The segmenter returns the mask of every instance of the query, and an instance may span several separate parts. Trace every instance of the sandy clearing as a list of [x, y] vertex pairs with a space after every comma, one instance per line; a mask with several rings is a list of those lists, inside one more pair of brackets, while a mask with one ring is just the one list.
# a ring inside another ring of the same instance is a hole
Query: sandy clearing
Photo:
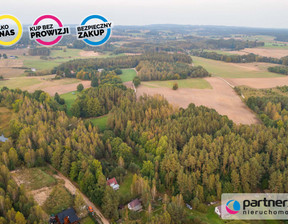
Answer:
[[[52, 191], [53, 187], [44, 187], [39, 189], [28, 191], [27, 193], [32, 196], [37, 203], [41, 206], [45, 203], [46, 199], [48, 198]], [[30, 183], [24, 176], [18, 175], [17, 173], [21, 172], [21, 170], [15, 170], [10, 172], [11, 173], [14, 180], [18, 186], [22, 185], [23, 184], [28, 184]], [[16, 173], [17, 175], [12, 175]]]
[[181, 88], [176, 91], [169, 88], [164, 87], [158, 88], [152, 88], [142, 85], [137, 88], [137, 98], [145, 93], [149, 95], [160, 94], [164, 96], [169, 102], [175, 105], [185, 108], [191, 103], [193, 103], [198, 106], [202, 105], [211, 108], [215, 109], [219, 114], [226, 115], [237, 124], [252, 124], [259, 123], [259, 121], [254, 113], [242, 102], [240, 98], [230, 86], [222, 80], [218, 78], [214, 77], [205, 78], [211, 85], [214, 89], [201, 89]]
[[[12, 175], [13, 178], [17, 185], [20, 186], [22, 184], [28, 183], [30, 182], [25, 179], [26, 180], [24, 180], [21, 175]], [[16, 172], [21, 172], [21, 170], [14, 170], [9, 173], [14, 174], [18, 173]]]
[[12, 68], [2, 68], [1, 66], [0, 71], [0, 76], [3, 76], [4, 78], [17, 77], [23, 74], [25, 70], [24, 69]]
[[128, 56], [132, 56], [141, 55], [141, 53], [123, 53]]
[[133, 88], [133, 82], [131, 81], [126, 82], [122, 83], [128, 88]]
[[231, 65], [233, 65], [235, 67], [248, 71], [260, 71], [267, 70], [267, 68], [271, 66], [275, 66], [274, 64], [258, 62], [253, 62], [251, 63], [231, 63]]
[[271, 88], [275, 87], [280, 86], [288, 85], [288, 76], [284, 76], [286, 77], [265, 78], [234, 78], [232, 79], [224, 78], [233, 85], [235, 86], [239, 86], [243, 85], [258, 89]]
[[60, 176], [59, 174], [56, 174], [52, 176], [57, 179], [62, 180], [64, 181], [64, 185], [67, 190], [73, 195], [75, 195], [77, 191], [77, 189], [66, 177], [64, 180], [62, 175]]
[[[77, 191], [77, 187], [67, 178], [62, 174], [50, 165], [48, 165], [51, 169], [56, 171], [57, 173], [57, 175], [54, 175], [56, 178], [61, 179], [65, 182], [65, 186], [70, 193], [75, 195], [76, 191]], [[101, 220], [101, 223], [105, 224], [109, 224], [109, 222], [103, 215], [100, 210], [96, 207], [94, 203], [91, 202], [88, 198], [88, 197], [78, 190], [78, 191], [81, 195], [84, 201], [87, 206], [91, 206], [92, 207], [94, 211]]]
[[101, 55], [97, 52], [91, 51], [83, 51], [85, 50], [81, 51], [80, 50], [79, 55], [82, 57], [91, 57], [96, 56], [94, 57]]
[[282, 49], [264, 48], [245, 48], [245, 49], [238, 51], [229, 51], [229, 53], [242, 55], [252, 53], [262, 56], [269, 57], [280, 58], [286, 56], [288, 56], [288, 49]]
[[[58, 80], [50, 80], [56, 76], [54, 75], [48, 75], [46, 76], [37, 76], [17, 77], [13, 77], [9, 78], [9, 81], [13, 82], [14, 80], [19, 82], [20, 80], [24, 83], [29, 79], [40, 80], [35, 84], [24, 85], [20, 87], [17, 87], [22, 90], [26, 90], [29, 92], [33, 92], [36, 90], [41, 90], [46, 92], [52, 96], [54, 96], [57, 91], [60, 94], [62, 94], [77, 90], [77, 86], [81, 83], [83, 84], [84, 88], [89, 88], [91, 85], [91, 81], [87, 80], [83, 80], [66, 78]], [[8, 84], [7, 87], [11, 88]]]
[[[50, 79], [55, 77], [55, 75], [50, 75], [46, 76], [33, 76], [25, 77], [25, 79], [38, 79], [42, 82], [34, 85], [28, 86], [21, 88], [22, 90], [26, 90], [30, 92], [34, 92], [36, 90], [42, 90], [46, 92], [52, 96], [54, 96], [57, 91], [58, 94], [62, 94], [77, 90], [77, 86], [81, 83], [83, 84], [84, 88], [89, 88], [91, 85], [91, 81], [87, 80], [83, 81], [76, 79], [73, 80], [68, 78], [67, 79], [55, 80], [50, 80]], [[70, 82], [75, 81], [74, 84]]]
[[29, 194], [31, 194], [36, 202], [41, 206], [43, 205], [51, 193], [53, 189], [52, 187], [43, 187], [43, 188], [35, 190], [29, 192]]
[[0, 54], [5, 54], [3, 53], [7, 54], [8, 58], [10, 56], [23, 56], [23, 54], [26, 54], [27, 56], [29, 49], [27, 48], [19, 48], [15, 49], [0, 49]]
[[54, 96], [57, 91], [58, 94], [62, 94], [77, 90], [77, 86], [81, 83], [83, 84], [84, 88], [88, 88], [91, 87], [91, 81], [80, 81], [80, 82], [69, 84], [58, 85], [44, 88], [42, 90], [46, 92], [52, 96]]
[[19, 59], [0, 59], [0, 67], [1, 69], [4, 68], [18, 67], [22, 67], [23, 65], [23, 61]]

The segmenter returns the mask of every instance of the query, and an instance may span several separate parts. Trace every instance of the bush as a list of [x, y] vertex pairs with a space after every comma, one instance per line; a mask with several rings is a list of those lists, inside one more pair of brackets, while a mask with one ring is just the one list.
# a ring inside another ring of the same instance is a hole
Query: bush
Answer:
[[141, 215], [142, 214], [137, 212], [131, 211], [129, 213], [129, 217], [131, 220], [135, 220], [140, 219]]
[[137, 75], [135, 78], [134, 76], [133, 83], [136, 88], [141, 84], [141, 83], [140, 79]]
[[172, 88], [173, 90], [177, 90], [178, 88], [178, 83], [174, 83]]
[[122, 70], [120, 69], [116, 69], [114, 70], [117, 75], [121, 75], [122, 74]]
[[206, 213], [208, 211], [208, 207], [205, 205], [206, 204], [200, 203], [197, 208], [197, 210], [203, 213]]
[[80, 92], [84, 89], [84, 88], [83, 84], [79, 84], [77, 87], [77, 91]]
[[0, 76], [0, 80], [3, 80], [5, 78], [2, 76]]

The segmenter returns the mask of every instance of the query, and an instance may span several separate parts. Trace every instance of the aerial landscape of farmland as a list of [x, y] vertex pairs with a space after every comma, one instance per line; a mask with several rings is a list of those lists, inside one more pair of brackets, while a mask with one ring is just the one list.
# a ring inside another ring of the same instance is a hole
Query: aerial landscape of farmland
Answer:
[[[19, 9], [4, 2], [5, 14], [0, 16], [0, 224], [75, 223], [86, 224], [99, 223], [203, 224], [245, 223], [260, 224], [287, 224], [286, 216], [279, 217], [271, 212], [270, 216], [245, 217], [246, 195], [254, 195], [258, 202], [252, 206], [262, 209], [270, 206], [259, 203], [277, 194], [278, 200], [288, 200], [288, 104], [288, 28], [284, 19], [280, 20], [288, 5], [281, 0], [272, 5], [272, 1], [237, 1], [237, 6], [226, 0], [196, 2], [178, 1], [133, 2], [129, 0], [118, 2], [109, 0], [111, 21], [102, 15], [101, 11], [109, 15], [105, 4], [83, 0], [87, 5], [81, 7], [79, 1], [59, 2], [52, 0], [45, 10], [39, 6], [32, 6], [32, 0], [25, 0], [19, 3]], [[266, 12], [273, 8], [272, 16], [279, 10], [279, 16], [264, 22]], [[264, 12], [248, 9], [255, 2]], [[18, 28], [4, 24], [10, 19], [14, 21]], [[99, 13], [85, 13], [98, 5]], [[224, 201], [223, 195], [233, 194], [233, 199]], [[31, 10], [31, 15], [18, 10], [23, 8]], [[63, 12], [67, 4], [71, 11]]]

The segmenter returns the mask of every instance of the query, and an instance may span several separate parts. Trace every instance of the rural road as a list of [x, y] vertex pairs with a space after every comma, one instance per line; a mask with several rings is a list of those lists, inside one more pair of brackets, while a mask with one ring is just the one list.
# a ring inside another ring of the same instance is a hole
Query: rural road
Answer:
[[90, 201], [87, 196], [82, 193], [70, 180], [57, 170], [49, 164], [48, 166], [52, 169], [56, 171], [57, 173], [56, 177], [60, 178], [60, 179], [64, 180], [65, 184], [65, 186], [70, 192], [73, 196], [75, 194], [77, 190], [81, 195], [83, 198], [83, 199], [87, 206], [91, 206], [92, 207], [94, 211], [101, 220], [98, 220], [102, 222], [102, 224], [109, 224], [109, 222], [103, 215], [100, 211], [95, 205], [95, 204]]

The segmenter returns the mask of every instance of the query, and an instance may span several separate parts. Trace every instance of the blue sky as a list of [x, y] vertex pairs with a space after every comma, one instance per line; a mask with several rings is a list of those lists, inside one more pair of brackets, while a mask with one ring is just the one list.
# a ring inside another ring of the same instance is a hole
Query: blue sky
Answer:
[[257, 27], [280, 28], [288, 28], [288, 0], [108, 0], [102, 1], [98, 0], [51, 0], [47, 1], [35, 0], [10, 0], [1, 2], [1, 14], [11, 14], [17, 16], [23, 24], [31, 24], [35, 18], [43, 14], [53, 14], [61, 18], [65, 24], [78, 24], [85, 17], [92, 14], [99, 14], [104, 16], [113, 21], [115, 25], [136, 25], [159, 24], [180, 24], [203, 25], [216, 25], [239, 26]]

